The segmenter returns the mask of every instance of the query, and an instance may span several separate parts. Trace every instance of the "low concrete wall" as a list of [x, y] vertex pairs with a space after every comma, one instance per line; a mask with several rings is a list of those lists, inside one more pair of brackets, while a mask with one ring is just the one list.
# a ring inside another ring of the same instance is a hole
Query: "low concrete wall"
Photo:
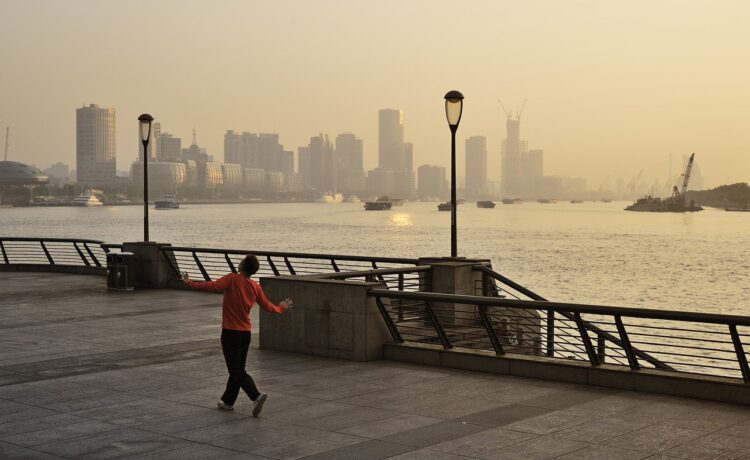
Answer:
[[294, 299], [294, 307], [280, 315], [260, 310], [260, 349], [299, 353], [358, 361], [382, 360], [383, 344], [392, 341], [374, 299], [367, 296], [368, 289], [379, 284], [358, 282], [326, 280], [292, 276], [261, 278], [261, 284], [269, 299], [276, 303], [286, 298]]
[[13, 272], [43, 272], [76, 274], [91, 275], [106, 276], [106, 267], [82, 266], [56, 265], [44, 264], [0, 264], [0, 272], [4, 271]]
[[436, 346], [411, 344], [407, 345], [393, 344], [385, 344], [383, 355], [385, 359], [468, 370], [591, 385], [635, 391], [655, 393], [750, 405], [750, 386], [735, 379], [679, 373], [649, 369], [633, 371], [623, 366], [607, 365], [592, 367], [588, 363], [533, 356], [517, 355], [498, 356], [489, 352], [446, 350]]

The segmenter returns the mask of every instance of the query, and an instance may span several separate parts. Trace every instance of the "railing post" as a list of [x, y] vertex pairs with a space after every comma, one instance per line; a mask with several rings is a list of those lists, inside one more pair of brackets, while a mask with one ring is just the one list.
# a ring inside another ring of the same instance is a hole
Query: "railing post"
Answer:
[[574, 318], [577, 326], [585, 349], [589, 358], [589, 360], [592, 366], [598, 366], [600, 363], [596, 351], [593, 346], [592, 342], [586, 330], [581, 317], [579, 313], [574, 313]]
[[547, 309], [547, 325], [546, 329], [547, 333], [546, 342], [546, 355], [549, 357], [554, 357], [555, 339], [555, 312], [551, 309]]
[[615, 321], [616, 325], [624, 351], [626, 355], [629, 365], [632, 370], [636, 370], [641, 369], [637, 358], [633, 350], [628, 336], [623, 323], [620, 315], [615, 315]]
[[600, 335], [597, 335], [597, 356], [599, 360], [600, 363], [604, 363], [606, 360], [606, 342], [604, 337]]
[[444, 348], [448, 349], [453, 348], [446, 334], [434, 312], [432, 306], [430, 302], [425, 300], [424, 302], [426, 310], [435, 329], [439, 339], [441, 342]]
[[228, 253], [225, 253], [225, 259], [230, 269], [233, 273], [237, 273], [237, 271]]
[[390, 316], [387, 311], [380, 297], [376, 297], [376, 303], [389, 331], [395, 342], [399, 343], [403, 343], [404, 341], [398, 329]]
[[730, 335], [731, 335], [743, 379], [746, 384], [750, 384], [750, 368], [748, 367], [748, 363], [747, 358], [744, 351], [744, 348], [739, 335], [735, 324], [729, 324]]
[[100, 263], [95, 255], [88, 245], [87, 242], [83, 242], [83, 245], [87, 252], [89, 256], [93, 261], [96, 267], [101, 267], [101, 263]]
[[195, 261], [205, 281], [211, 281], [211, 279], [197, 255], [198, 254], [194, 251], [193, 250], [192, 254]]
[[9, 264], [9, 259], [6, 252], [5, 248], [2, 241], [0, 241], [0, 250], [2, 253], [3, 259], [5, 264]]
[[[166, 253], [168, 252], [167, 248], [161, 247], [160, 251], [162, 255], [167, 261], [172, 270], [177, 277], [177, 278], [181, 278], [181, 274], [178, 268], [177, 263], [176, 256], [172, 250], [172, 258]], [[174, 257], [174, 262], [173, 260]]]
[[[398, 320], [403, 322], [404, 318], [403, 299], [398, 299]], [[403, 292], [404, 288], [404, 274], [402, 273], [398, 273], [398, 290]]]
[[267, 260], [274, 274], [274, 276], [279, 276], [280, 274], [279, 270], [278, 270], [273, 261], [270, 255], [268, 257], [267, 255]]
[[340, 270], [336, 263], [335, 259], [331, 258], [330, 261], [333, 268], [336, 273], [340, 272]]
[[91, 265], [89, 261], [86, 258], [84, 254], [79, 247], [77, 243], [78, 242], [73, 242], [74, 247], [82, 261], [84, 262], [85, 266], [89, 266]]
[[497, 355], [504, 355], [505, 353], [503, 348], [493, 328], [492, 323], [488, 314], [486, 310], [487, 306], [485, 305], [478, 305], [478, 309], [480, 317], [487, 333], [490, 341]]
[[291, 263], [288, 258], [288, 257], [285, 256], [284, 259], [286, 265], [291, 275], [296, 275], [296, 273]]
[[41, 246], [48, 260], [51, 265], [55, 265], [55, 263], [53, 259], [45, 245], [43, 241], [40, 241]]

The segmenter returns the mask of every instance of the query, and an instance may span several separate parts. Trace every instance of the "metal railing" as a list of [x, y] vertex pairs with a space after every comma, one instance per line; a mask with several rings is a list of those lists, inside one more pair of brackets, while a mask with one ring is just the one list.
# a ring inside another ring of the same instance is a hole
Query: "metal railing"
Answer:
[[101, 247], [102, 242], [97, 240], [83, 239], [57, 238], [11, 237], [0, 237], [0, 265], [13, 266], [29, 265], [34, 266], [50, 266], [62, 268], [69, 267], [91, 267], [100, 268], [106, 265], [106, 251]]
[[[678, 372], [736, 378], [750, 384], [750, 370], [744, 348], [750, 334], [750, 318], [740, 316], [563, 303], [546, 301], [521, 300], [496, 297], [453, 295], [422, 292], [403, 292], [376, 288], [369, 293], [375, 298], [394, 340], [399, 343], [408, 342], [430, 343], [447, 348], [491, 351], [498, 355], [513, 354], [529, 354], [564, 360], [587, 361], [592, 367], [606, 363], [628, 367], [633, 370], [658, 367]], [[405, 300], [421, 306], [420, 316], [403, 320], [399, 318], [398, 302]], [[554, 328], [545, 327], [544, 317], [556, 317]], [[549, 353], [550, 340], [555, 346], [553, 353]], [[653, 365], [654, 360], [664, 366]]]
[[[240, 262], [245, 255], [252, 254], [258, 257], [260, 267], [257, 276], [303, 275], [312, 275], [335, 274], [345, 272], [359, 272], [371, 270], [413, 268], [419, 264], [417, 259], [405, 258], [357, 256], [332, 254], [320, 254], [268, 251], [255, 251], [232, 249], [221, 249], [166, 246], [161, 248], [177, 277], [183, 272], [187, 272], [190, 276], [209, 281], [219, 278], [229, 272], [236, 272]], [[380, 277], [386, 276], [381, 272]], [[398, 284], [398, 276], [395, 283]]]

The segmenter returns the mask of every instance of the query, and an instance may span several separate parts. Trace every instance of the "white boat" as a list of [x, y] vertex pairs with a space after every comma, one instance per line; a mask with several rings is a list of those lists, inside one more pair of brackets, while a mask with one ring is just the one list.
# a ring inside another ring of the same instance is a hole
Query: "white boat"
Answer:
[[90, 191], [85, 191], [80, 195], [72, 200], [72, 205], [77, 206], [89, 207], [96, 206], [102, 206], [102, 202], [95, 194]]
[[321, 203], [339, 203], [343, 202], [343, 196], [341, 193], [337, 193], [333, 194], [329, 193], [324, 195], [320, 198], [316, 200], [316, 202]]
[[155, 201], [155, 209], [179, 209], [179, 203], [176, 199], [175, 195], [166, 195], [160, 199]]
[[361, 200], [355, 195], [351, 195], [344, 199], [345, 204], [346, 203], [361, 203]]

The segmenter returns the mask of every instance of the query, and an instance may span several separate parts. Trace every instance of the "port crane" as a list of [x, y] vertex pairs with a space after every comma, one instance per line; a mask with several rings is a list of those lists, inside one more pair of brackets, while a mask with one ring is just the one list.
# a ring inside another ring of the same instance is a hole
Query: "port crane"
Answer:
[[[510, 119], [514, 116], [513, 111], [508, 111], [502, 102], [498, 97], [497, 101], [505, 113], [508, 119]], [[516, 112], [515, 117], [520, 120], [522, 114], [525, 108], [528, 99], [524, 99], [524, 101], [520, 109]]]
[[693, 166], [695, 153], [692, 153], [690, 157], [686, 166], [685, 172], [680, 176], [682, 180], [681, 188], [679, 190], [677, 184], [673, 188], [673, 192], [672, 197], [680, 200], [684, 200], [685, 198]]

